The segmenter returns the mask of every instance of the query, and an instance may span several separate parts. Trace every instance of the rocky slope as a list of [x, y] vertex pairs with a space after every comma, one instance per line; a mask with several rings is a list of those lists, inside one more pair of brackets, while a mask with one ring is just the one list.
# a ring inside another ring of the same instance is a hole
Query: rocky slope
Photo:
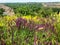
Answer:
[[6, 11], [2, 13], [4, 14], [2, 15], [14, 15], [14, 13], [13, 9], [9, 7], [4, 5], [5, 4], [0, 4], [0, 8], [2, 8]]

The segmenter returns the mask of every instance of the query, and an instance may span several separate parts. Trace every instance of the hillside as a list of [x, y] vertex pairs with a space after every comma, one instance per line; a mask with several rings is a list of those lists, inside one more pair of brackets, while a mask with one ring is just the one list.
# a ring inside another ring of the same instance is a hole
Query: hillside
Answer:
[[14, 12], [12, 8], [7, 6], [3, 4], [0, 4], [0, 8], [4, 9], [6, 11], [2, 13], [4, 14], [2, 15], [14, 15]]

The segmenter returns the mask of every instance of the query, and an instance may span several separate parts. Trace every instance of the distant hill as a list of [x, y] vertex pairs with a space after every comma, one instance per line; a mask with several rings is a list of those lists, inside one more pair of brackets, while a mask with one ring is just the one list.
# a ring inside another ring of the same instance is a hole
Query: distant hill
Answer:
[[57, 8], [60, 8], [60, 2], [46, 2], [41, 4], [45, 7]]
[[[56, 8], [60, 8], [60, 2], [28, 2], [26, 3], [6, 3], [4, 4], [10, 6], [14, 6], [17, 5], [15, 6], [26, 5], [33, 5], [31, 4], [35, 5], [39, 5], [37, 6], [42, 5], [45, 7], [49, 7]], [[11, 5], [9, 5], [9, 4], [10, 4]]]

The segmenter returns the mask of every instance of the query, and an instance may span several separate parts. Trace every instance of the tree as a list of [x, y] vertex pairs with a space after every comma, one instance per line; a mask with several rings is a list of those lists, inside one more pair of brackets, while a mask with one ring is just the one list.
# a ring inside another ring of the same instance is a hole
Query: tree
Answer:
[[3, 16], [3, 12], [6, 11], [2, 8], [0, 8], [0, 16]]
[[41, 8], [41, 13], [43, 17], [47, 17], [48, 15], [48, 17], [51, 16], [52, 12], [53, 14], [53, 10], [50, 8], [43, 8], [42, 10]]

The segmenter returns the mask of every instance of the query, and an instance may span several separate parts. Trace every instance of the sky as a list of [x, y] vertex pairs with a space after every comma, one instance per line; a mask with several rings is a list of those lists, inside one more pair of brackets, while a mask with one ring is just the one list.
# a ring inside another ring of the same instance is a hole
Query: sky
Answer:
[[9, 2], [7, 3], [14, 2], [60, 2], [60, 0], [0, 0], [0, 3], [6, 3]]

